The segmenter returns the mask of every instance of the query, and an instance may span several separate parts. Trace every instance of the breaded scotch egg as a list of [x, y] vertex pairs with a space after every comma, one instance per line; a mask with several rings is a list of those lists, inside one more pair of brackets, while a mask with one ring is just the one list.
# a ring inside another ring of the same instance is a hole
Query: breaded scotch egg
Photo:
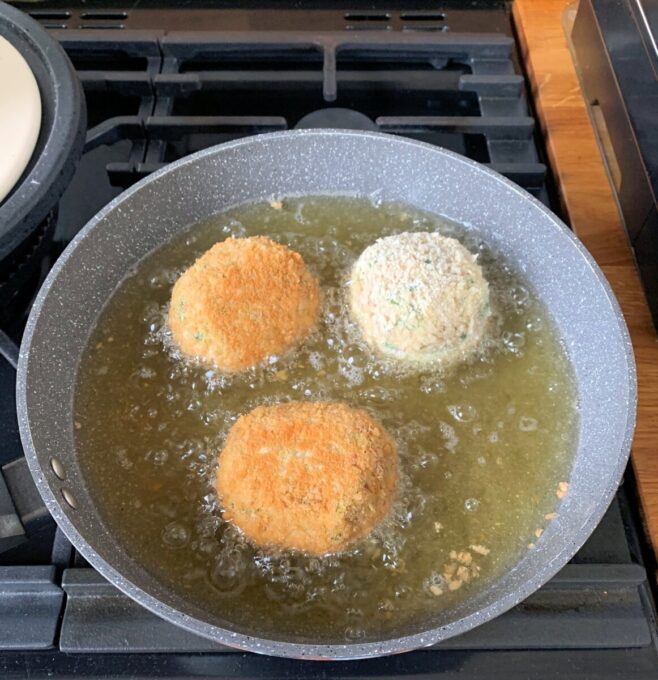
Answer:
[[448, 367], [467, 358], [477, 349], [483, 337], [490, 316], [489, 287], [475, 256], [455, 239], [428, 232], [414, 232], [385, 237], [366, 248], [353, 266], [349, 288], [349, 301], [352, 314], [368, 344], [380, 354], [410, 365]]
[[397, 452], [395, 443], [382, 426], [364, 411], [333, 402], [292, 402], [269, 406], [261, 406], [238, 419], [231, 429], [219, 458], [217, 489], [225, 518], [235, 524], [256, 544], [267, 549], [294, 549], [317, 555], [342, 551], [371, 532], [387, 514], [394, 497], [397, 478]]
[[237, 372], [258, 364], [270, 356], [283, 354], [304, 340], [316, 325], [319, 312], [319, 285], [306, 266], [301, 255], [264, 237], [249, 237], [222, 241], [209, 249], [178, 279], [172, 291], [169, 315], [169, 325], [176, 343], [184, 354], [200, 358], [226, 372]]

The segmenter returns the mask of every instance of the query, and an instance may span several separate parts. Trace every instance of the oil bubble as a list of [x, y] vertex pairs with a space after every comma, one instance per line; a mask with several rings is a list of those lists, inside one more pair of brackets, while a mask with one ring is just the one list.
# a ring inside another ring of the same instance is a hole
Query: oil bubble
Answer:
[[345, 629], [345, 639], [349, 641], [356, 641], [364, 639], [366, 635], [366, 631], [364, 629], [355, 627], [349, 627]]
[[456, 405], [449, 405], [447, 408], [451, 416], [458, 422], [469, 422], [475, 419], [477, 412], [475, 408], [468, 404], [460, 404]]
[[537, 430], [538, 425], [538, 421], [534, 418], [526, 416], [521, 416], [519, 423], [519, 430], [523, 432], [531, 432]]
[[189, 530], [182, 524], [178, 522], [172, 522], [166, 526], [162, 533], [162, 540], [169, 548], [178, 549], [185, 547], [189, 541], [190, 537]]
[[474, 512], [478, 509], [480, 505], [480, 501], [475, 498], [469, 498], [465, 500], [464, 505], [465, 510], [469, 512]]

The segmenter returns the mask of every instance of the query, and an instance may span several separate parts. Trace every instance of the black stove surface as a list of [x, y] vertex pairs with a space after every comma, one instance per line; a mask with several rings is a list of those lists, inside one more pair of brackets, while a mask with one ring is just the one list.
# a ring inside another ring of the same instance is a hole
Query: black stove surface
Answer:
[[[90, 114], [86, 151], [60, 206], [55, 242], [43, 268], [45, 272], [79, 228], [121, 190], [164, 164], [212, 144], [269, 130], [324, 126], [376, 129], [421, 139], [455, 150], [500, 171], [555, 209], [541, 144], [526, 98], [506, 4], [479, 1], [465, 10], [450, 2], [442, 5], [358, 3], [340, 11], [329, 3], [308, 3], [314, 11], [272, 10], [276, 3], [233, 3], [209, 12], [210, 3], [186, 3], [183, 11], [144, 1], [131, 4], [55, 1], [23, 6], [52, 30], [68, 52], [84, 84]], [[424, 677], [437, 675], [465, 678], [509, 677], [654, 678], [658, 670], [654, 609], [636, 521], [631, 477], [620, 491], [602, 523], [571, 563], [547, 585], [508, 613], [468, 633], [430, 649], [394, 657], [358, 662], [312, 663], [255, 656], [210, 643], [158, 619], [111, 587], [77, 554], [40, 505], [21, 456], [13, 403], [15, 353], [26, 315], [17, 315], [0, 336], [0, 672], [3, 677], [77, 676], [82, 677]]]

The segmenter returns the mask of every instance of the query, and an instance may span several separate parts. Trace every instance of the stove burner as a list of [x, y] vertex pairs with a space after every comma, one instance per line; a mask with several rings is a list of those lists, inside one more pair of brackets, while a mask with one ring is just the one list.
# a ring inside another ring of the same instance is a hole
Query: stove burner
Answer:
[[372, 119], [365, 115], [357, 111], [346, 108], [335, 107], [316, 110], [302, 117], [295, 126], [296, 129], [326, 128], [356, 130], [377, 131], [378, 127]]

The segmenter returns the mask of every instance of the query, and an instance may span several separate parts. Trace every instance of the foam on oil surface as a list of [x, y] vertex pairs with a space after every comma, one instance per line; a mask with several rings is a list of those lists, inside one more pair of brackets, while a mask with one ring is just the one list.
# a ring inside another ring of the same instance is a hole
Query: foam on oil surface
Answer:
[[[219, 617], [267, 636], [301, 636], [319, 642], [371, 639], [456, 602], [484, 586], [538, 540], [556, 505], [556, 488], [567, 479], [577, 420], [574, 386], [564, 353], [545, 311], [519, 276], [472, 233], [438, 218], [402, 206], [348, 198], [308, 198], [242, 207], [196, 226], [147, 258], [117, 291], [100, 318], [81, 364], [76, 397], [76, 430], [81, 462], [106, 520], [130, 551], [164, 582]], [[384, 424], [399, 445], [401, 476], [399, 496], [386, 523], [349, 553], [319, 559], [297, 554], [266, 555], [249, 544], [236, 529], [222, 521], [213, 486], [217, 453], [236, 418], [258, 405], [294, 399], [336, 399], [367, 410]], [[452, 373], [406, 373], [377, 358], [362, 342], [347, 310], [344, 286], [355, 258], [378, 237], [403, 231], [435, 230], [458, 239], [478, 256], [491, 286], [496, 322], [479, 356]], [[295, 352], [240, 375], [228, 376], [180, 357], [165, 326], [168, 296], [178, 275], [217, 240], [264, 233], [300, 252], [320, 281], [323, 294], [321, 322], [316, 334]]]

